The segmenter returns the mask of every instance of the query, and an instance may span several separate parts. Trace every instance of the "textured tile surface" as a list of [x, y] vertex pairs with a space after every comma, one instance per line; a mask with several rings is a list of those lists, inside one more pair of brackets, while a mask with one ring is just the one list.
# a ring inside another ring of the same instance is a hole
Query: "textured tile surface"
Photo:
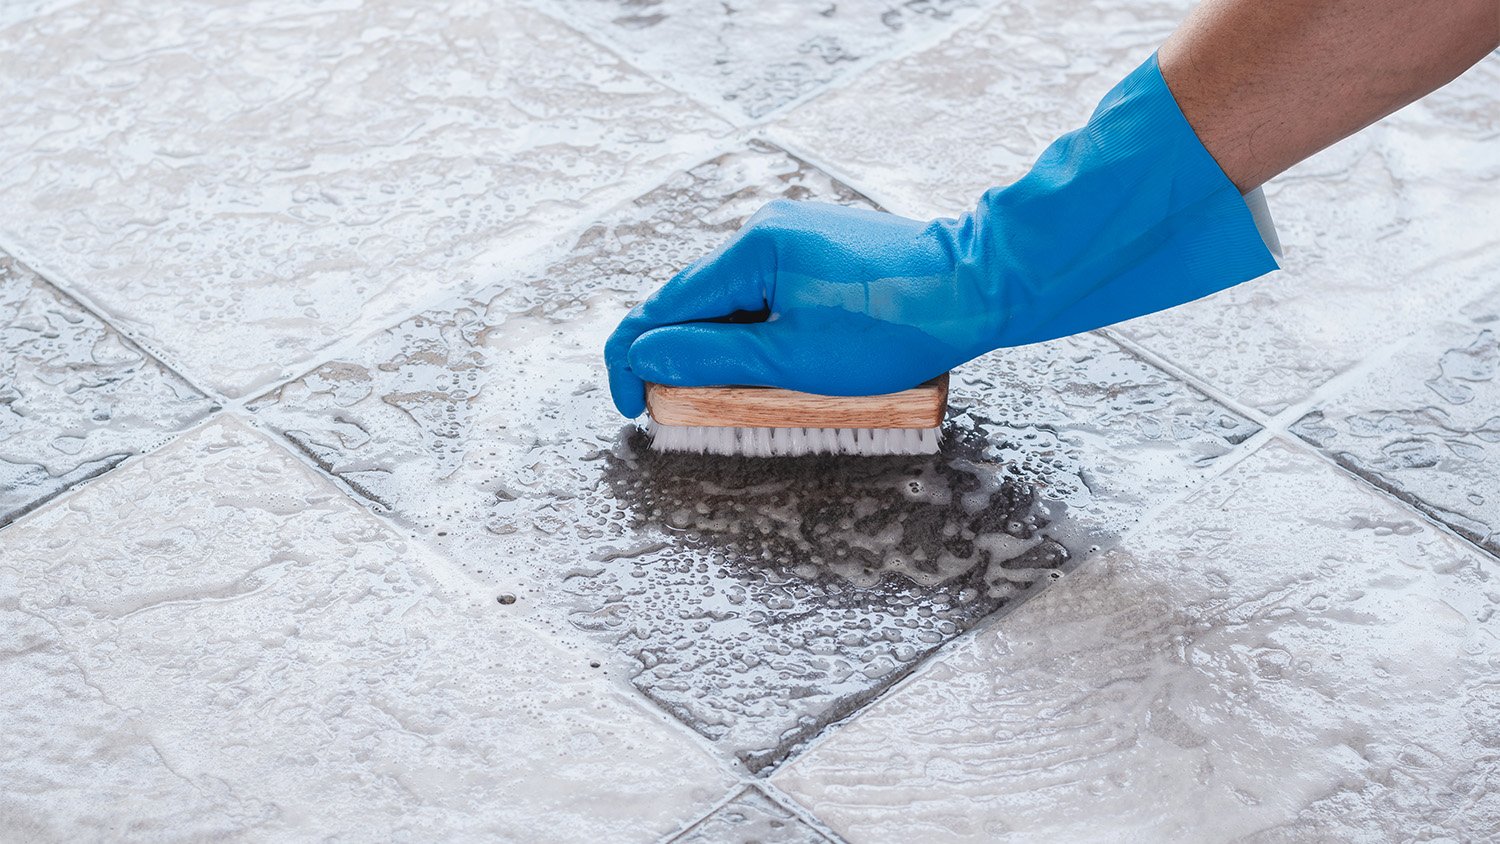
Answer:
[[[1381, 347], [1473, 295], [1476, 281], [1470, 262], [1479, 246], [1500, 247], [1500, 163], [1493, 144], [1500, 113], [1500, 57], [1493, 56], [1453, 85], [1272, 181], [1267, 190], [1287, 255], [1284, 272], [1171, 312], [1125, 325], [1127, 335], [1258, 409], [1272, 414], [1305, 399], [1313, 389]], [[1191, 6], [1185, 2], [1101, 5], [1070, 0], [1059, 3], [1004, 5], [980, 25], [965, 30], [930, 49], [887, 64], [798, 110], [770, 131], [818, 159], [829, 161], [893, 210], [920, 216], [951, 215], [971, 207], [984, 189], [1018, 179], [1051, 139], [1082, 124], [1103, 92], [1153, 51]]]
[[1076, 0], [1054, 3], [1005, 3], [984, 19], [929, 48], [883, 64], [841, 88], [817, 98], [771, 126], [770, 133], [835, 164], [897, 212], [923, 216], [951, 215], [971, 208], [985, 189], [1019, 179], [1046, 145], [1061, 134], [1083, 124], [1099, 97], [1154, 49], [1186, 11], [1187, 3], [1132, 3], [1117, 9]]
[[830, 840], [752, 787], [673, 840], [673, 844], [830, 844]]
[[680, 728], [644, 711], [591, 667], [587, 653], [554, 644], [489, 598], [438, 585], [428, 573], [444, 565], [403, 541], [261, 434], [220, 421], [0, 533], [0, 688], [5, 696], [0, 821], [8, 831], [33, 830], [69, 837], [186, 836], [248, 829], [256, 837], [282, 840], [365, 837], [419, 839], [490, 836], [509, 840], [651, 840], [704, 810], [733, 783]]
[[1500, 695], [1493, 681], [1500, 656], [1494, 612], [1500, 600], [1495, 564], [1307, 454], [1272, 444], [1194, 496], [1187, 505], [1048, 590], [778, 774], [777, 781], [851, 841], [1046, 840], [1299, 840], [1486, 839], [1496, 834]]
[[275, 812], [274, 806], [237, 793], [216, 778], [185, 779], [153, 741], [148, 721], [97, 686], [91, 672], [67, 645], [54, 623], [21, 608], [13, 577], [0, 563], [0, 732], [0, 837], [8, 841], [147, 840], [223, 840], [268, 822]]
[[332, 7], [315, 3], [112, 2], [85, 0], [5, 29], [0, 76], [11, 81], [12, 93], [0, 99], [0, 188], [8, 202], [0, 230], [203, 380], [234, 396], [264, 384], [338, 340], [389, 324], [397, 313], [503, 263], [511, 250], [549, 236], [628, 182], [679, 166], [725, 126], [577, 34], [534, 12], [504, 4], [469, 2], [405, 5], [389, 0]]
[[0, 30], [12, 24], [37, 15], [66, 4], [72, 0], [0, 0]]
[[632, 58], [661, 78], [708, 101], [718, 101], [749, 117], [758, 117], [868, 64], [870, 60], [913, 40], [928, 37], [973, 19], [980, 8], [994, 4], [989, 0], [848, 0], [809, 3], [796, 0], [760, 0], [751, 3], [693, 0], [535, 0], [539, 4], [621, 46]]
[[613, 414], [599, 356], [605, 338], [623, 311], [680, 267], [712, 247], [764, 201], [779, 195], [857, 200], [825, 177], [769, 148], [712, 161], [634, 202], [583, 235], [570, 255], [544, 271], [408, 321], [255, 405], [263, 417], [370, 500], [433, 539], [474, 574], [491, 580], [548, 621], [590, 630], [616, 643], [643, 691], [758, 769], [813, 731], [866, 700], [927, 651], [962, 631], [1184, 483], [1254, 428], [1102, 340], [1089, 337], [988, 359], [964, 371], [955, 384], [953, 436], [942, 460], [726, 460], [655, 454]]
[[[1500, 555], [1500, 295], [1500, 290], [1470, 306], [1468, 320], [1440, 323], [1418, 337], [1345, 392], [1332, 397], [1294, 426], [1294, 432], [1327, 451], [1341, 464], [1453, 526], [1458, 531]], [[1499, 260], [1489, 280], [1500, 283]]]
[[212, 402], [18, 262], [0, 253], [0, 527], [75, 483], [98, 474], [175, 433], [212, 410]]

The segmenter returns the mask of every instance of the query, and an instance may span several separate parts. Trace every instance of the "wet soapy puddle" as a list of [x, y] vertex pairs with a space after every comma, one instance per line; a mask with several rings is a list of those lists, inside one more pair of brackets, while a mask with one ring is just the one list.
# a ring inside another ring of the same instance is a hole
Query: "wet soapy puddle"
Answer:
[[1071, 555], [1058, 537], [1082, 533], [1066, 521], [1066, 503], [1047, 497], [1045, 488], [1014, 473], [992, 453], [982, 431], [950, 423], [941, 453], [935, 457], [867, 457], [815, 456], [764, 459], [685, 454], [652, 450], [643, 431], [627, 430], [620, 448], [608, 455], [604, 478], [632, 530], [663, 528], [678, 541], [693, 544], [730, 559], [757, 563], [807, 581], [836, 576], [862, 589], [877, 589], [883, 581], [900, 578], [931, 590], [959, 578], [968, 582], [958, 601], [1008, 597], [1031, 582], [1036, 569], [1053, 571]]

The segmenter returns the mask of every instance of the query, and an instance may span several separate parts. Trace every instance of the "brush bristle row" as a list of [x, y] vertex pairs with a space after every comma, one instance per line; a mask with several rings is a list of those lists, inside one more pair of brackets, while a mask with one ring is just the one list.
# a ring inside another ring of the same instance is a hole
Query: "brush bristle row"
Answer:
[[941, 429], [884, 429], [724, 427], [661, 425], [652, 421], [648, 425], [652, 446], [658, 450], [734, 456], [790, 456], [820, 454], [866, 455], [916, 455], [937, 453], [941, 440]]

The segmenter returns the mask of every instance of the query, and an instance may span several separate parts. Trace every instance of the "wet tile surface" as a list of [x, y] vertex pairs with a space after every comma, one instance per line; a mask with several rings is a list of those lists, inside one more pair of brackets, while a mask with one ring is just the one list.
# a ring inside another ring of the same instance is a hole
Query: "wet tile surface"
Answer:
[[672, 840], [672, 844], [831, 844], [830, 840], [753, 787], [721, 807], [682, 835]]
[[23, 265], [0, 252], [0, 527], [60, 492], [164, 440], [213, 410], [213, 403]]
[[19, 608], [20, 595], [0, 563], [0, 697], [0, 722], [0, 835], [11, 841], [117, 840], [123, 837], [160, 840], [226, 840], [266, 822], [275, 809], [271, 805], [234, 793], [218, 781], [183, 779], [155, 745], [143, 720], [95, 685], [91, 673], [64, 643], [61, 632], [51, 622]]
[[927, 652], [1026, 591], [1164, 496], [1181, 489], [1255, 428], [1101, 339], [1088, 337], [986, 359], [960, 372], [954, 386], [952, 435], [941, 459], [730, 460], [655, 453], [613, 413], [605, 387], [599, 349], [622, 312], [677, 269], [711, 248], [765, 201], [777, 196], [860, 201], [828, 178], [771, 148], [757, 148], [708, 163], [642, 197], [583, 235], [569, 255], [541, 272], [412, 319], [251, 406], [366, 499], [431, 539], [454, 559], [547, 624], [590, 631], [615, 645], [638, 688], [756, 770], [775, 762], [820, 727], [859, 706]]
[[660, 78], [709, 102], [716, 102], [754, 119], [858, 70], [889, 51], [973, 20], [993, 0], [845, 0], [810, 4], [793, 0], [763, 0], [754, 3], [680, 0], [535, 0], [535, 4], [620, 46], [631, 57]]
[[84, 0], [6, 28], [0, 71], [23, 94], [0, 97], [0, 188], [8, 202], [0, 233], [89, 296], [201, 382], [237, 397], [288, 374], [332, 343], [388, 325], [402, 312], [492, 271], [513, 253], [574, 224], [586, 209], [630, 195], [622, 186], [700, 158], [728, 126], [567, 28], [524, 7], [457, 0], [414, 7], [384, 0], [335, 8], [313, 3], [123, 3]]
[[1132, 3], [1126, 8], [1109, 8], [1076, 0], [1057, 3], [1002, 5], [980, 21], [927, 49], [885, 63], [842, 88], [817, 98], [768, 128], [772, 137], [790, 140], [809, 153], [832, 161], [896, 212], [925, 217], [956, 214], [971, 208], [985, 189], [1019, 179], [1045, 147], [1058, 136], [1083, 124], [1100, 96], [1151, 52], [1187, 10], [1187, 3]]
[[[1500, 294], [1500, 289], [1469, 307], [1470, 319], [1437, 324], [1347, 390], [1330, 398], [1292, 427], [1295, 433], [1325, 450], [1344, 466], [1443, 521], [1471, 539], [1500, 555]], [[1499, 260], [1490, 280], [1500, 282]]]
[[[491, 836], [509, 840], [652, 840], [707, 810], [733, 783], [684, 730], [640, 706], [591, 666], [587, 651], [553, 642], [453, 574], [445, 585], [432, 577], [446, 567], [392, 532], [258, 431], [220, 420], [0, 533], [0, 666], [6, 703], [0, 825], [82, 838], [108, 824], [108, 836], [236, 832], [279, 840], [369, 836], [371, 829], [392, 840]], [[50, 792], [65, 767], [74, 785]]]
[[1179, 509], [1053, 587], [857, 718], [776, 776], [776, 781], [852, 842], [1031, 840], [1432, 840], [1489, 838], [1496, 829], [1500, 697], [1492, 680], [1500, 660], [1495, 614], [1500, 597], [1495, 563], [1306, 453], [1273, 443], [1216, 480]]
[[0, 0], [0, 29], [24, 20], [44, 13], [49, 10], [65, 4], [71, 0]]
[[[1125, 334], [1252, 407], [1273, 414], [1305, 399], [1330, 378], [1472, 296], [1477, 284], [1470, 262], [1478, 245], [1500, 250], [1500, 158], [1494, 154], [1495, 115], [1500, 114], [1500, 56], [1493, 56], [1453, 85], [1270, 182], [1267, 191], [1287, 255], [1284, 272], [1170, 312], [1124, 325]], [[1016, 180], [1053, 138], [1082, 124], [1100, 95], [1156, 48], [1192, 4], [1179, 2], [1103, 6], [1072, 0], [1062, 3], [1004, 5], [986, 20], [925, 51], [883, 65], [839, 91], [811, 101], [769, 131], [818, 160], [827, 160], [893, 210], [918, 216], [951, 215], [970, 208], [986, 188]]]

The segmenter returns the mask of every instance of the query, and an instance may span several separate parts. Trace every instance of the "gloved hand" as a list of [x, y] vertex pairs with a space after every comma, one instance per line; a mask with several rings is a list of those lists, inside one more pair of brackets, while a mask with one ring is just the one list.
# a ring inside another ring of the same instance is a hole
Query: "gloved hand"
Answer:
[[[1192, 300], [1277, 268], [1241, 195], [1197, 139], [1160, 75], [1154, 55], [1105, 96], [1085, 127], [1054, 141], [1022, 180], [986, 193], [975, 210], [959, 218], [922, 222], [893, 215], [817, 203], [775, 201], [754, 216], [726, 245], [683, 271], [625, 317], [604, 348], [612, 395], [619, 411], [631, 418], [644, 411], [643, 379], [676, 386], [744, 385], [773, 386], [829, 395], [867, 395], [903, 390], [989, 351], [1086, 331]], [[736, 312], [765, 312], [762, 322], [714, 322]]]

